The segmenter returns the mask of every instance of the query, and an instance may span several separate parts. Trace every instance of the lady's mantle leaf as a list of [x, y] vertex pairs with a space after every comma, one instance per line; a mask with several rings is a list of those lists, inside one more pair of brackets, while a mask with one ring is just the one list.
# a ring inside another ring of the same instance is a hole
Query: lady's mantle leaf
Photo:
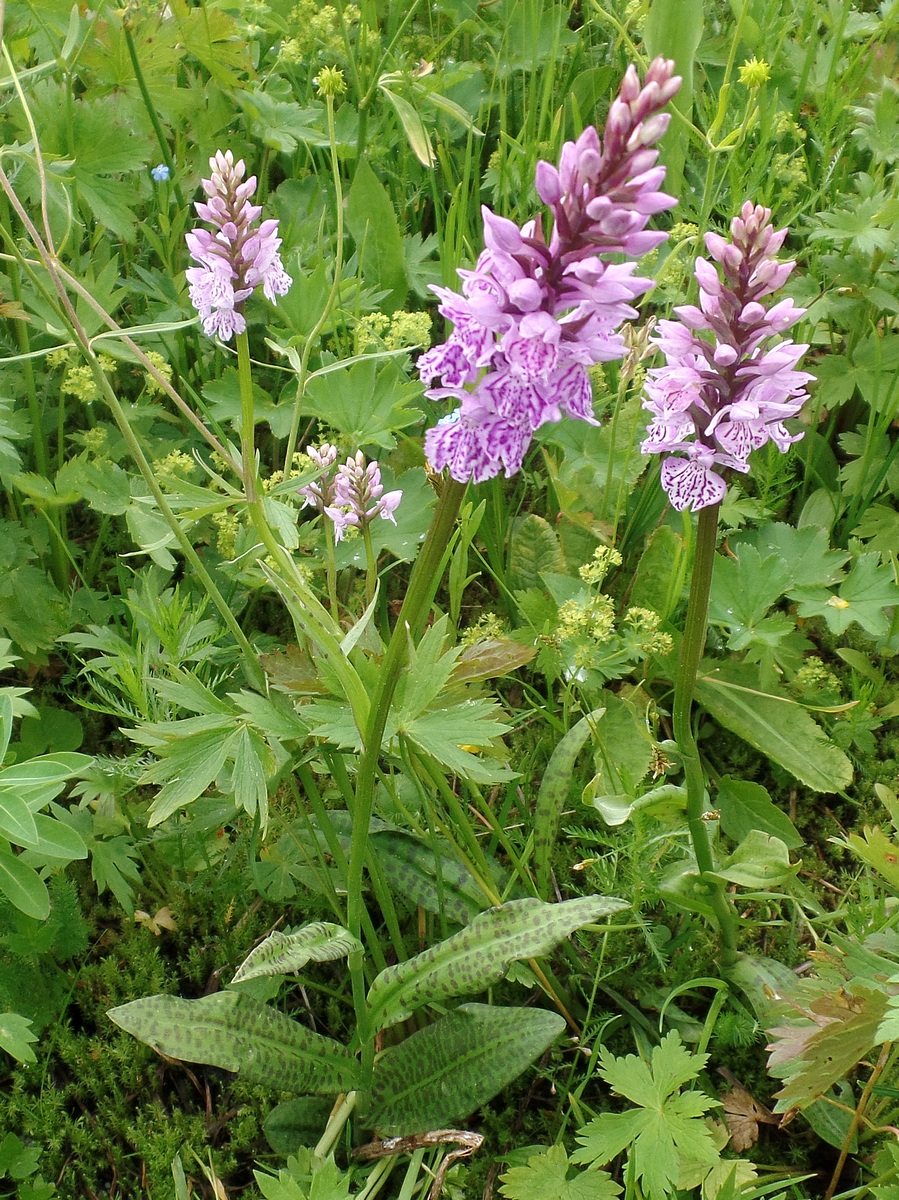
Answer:
[[599, 1073], [614, 1090], [641, 1107], [622, 1113], [603, 1113], [590, 1122], [577, 1137], [582, 1146], [573, 1156], [573, 1162], [605, 1165], [628, 1147], [629, 1168], [642, 1183], [646, 1200], [663, 1200], [675, 1192], [684, 1167], [695, 1164], [714, 1164], [720, 1156], [713, 1136], [703, 1119], [704, 1114], [718, 1102], [698, 1091], [675, 1094], [682, 1085], [695, 1078], [704, 1067], [708, 1056], [691, 1054], [683, 1045], [677, 1032], [672, 1030], [653, 1051], [650, 1063], [632, 1055], [620, 1059], [603, 1051]]
[[501, 1178], [500, 1192], [510, 1200], [612, 1200], [622, 1191], [605, 1171], [589, 1169], [580, 1172], [572, 1178], [568, 1179], [569, 1159], [563, 1146], [556, 1144], [541, 1153], [529, 1157], [525, 1166], [511, 1168]]

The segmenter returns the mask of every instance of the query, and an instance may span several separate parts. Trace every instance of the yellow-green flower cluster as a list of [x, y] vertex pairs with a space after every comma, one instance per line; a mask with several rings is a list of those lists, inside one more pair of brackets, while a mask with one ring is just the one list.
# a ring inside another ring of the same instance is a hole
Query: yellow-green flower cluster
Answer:
[[69, 364], [70, 360], [70, 351], [63, 347], [58, 347], [47, 354], [46, 359], [48, 366], [55, 369]]
[[818, 656], [811, 656], [806, 661], [804, 665], [797, 673], [793, 681], [793, 686], [797, 691], [806, 693], [825, 692], [840, 695], [840, 684], [838, 678], [823, 662]]
[[585, 602], [570, 600], [561, 605], [558, 612], [558, 632], [561, 639], [570, 639], [586, 636], [598, 642], [606, 641], [614, 633], [615, 621], [614, 605], [609, 597], [600, 593]]
[[186, 477], [192, 472], [196, 465], [195, 461], [187, 454], [179, 450], [173, 450], [161, 459], [155, 461], [153, 465], [155, 474], [160, 478], [171, 477]]
[[369, 346], [382, 346], [390, 351], [415, 347], [427, 349], [431, 346], [431, 319], [427, 313], [399, 310], [389, 317], [382, 313], [373, 313], [360, 316], [355, 329], [355, 354], [364, 353]]
[[495, 613], [483, 613], [475, 623], [469, 626], [460, 633], [458, 640], [460, 646], [467, 647], [486, 640], [501, 640], [507, 636], [507, 632], [501, 619]]
[[[65, 395], [71, 395], [83, 403], [91, 403], [100, 399], [100, 394], [90, 367], [87, 363], [72, 363], [70, 359], [70, 364], [62, 381], [61, 390]], [[114, 359], [102, 354], [98, 356], [98, 364], [105, 374], [112, 374], [116, 369], [116, 363]]]
[[[147, 351], [147, 357], [159, 373], [170, 384], [173, 374], [171, 365], [158, 353], [154, 351]], [[164, 394], [164, 388], [151, 372], [146, 372], [145, 379], [145, 389], [148, 395], [153, 396]]]
[[671, 652], [673, 648], [673, 640], [670, 634], [660, 631], [659, 627], [661, 619], [657, 612], [640, 607], [630, 607], [625, 614], [625, 621], [631, 628], [636, 637], [639, 648], [647, 654], [665, 655]]
[[224, 559], [233, 559], [237, 552], [237, 539], [240, 529], [240, 523], [236, 515], [230, 511], [224, 510], [213, 514], [211, 518], [212, 522], [216, 528], [216, 548]]
[[586, 582], [596, 585], [601, 584], [610, 570], [621, 565], [622, 561], [621, 554], [614, 547], [598, 546], [595, 551], [590, 562], [581, 566], [579, 570], [580, 577]]
[[[282, 41], [279, 54], [279, 62], [289, 65], [302, 65], [311, 59], [319, 61], [324, 58], [342, 58], [346, 51], [338, 10], [330, 4], [321, 4], [314, 0], [301, 0], [291, 11], [288, 19], [293, 35]], [[345, 4], [343, 8], [343, 18], [348, 29], [359, 23], [360, 11], [356, 4]]]
[[107, 448], [108, 429], [103, 426], [94, 426], [83, 431], [78, 435], [78, 439], [85, 450], [95, 457], [101, 457]]

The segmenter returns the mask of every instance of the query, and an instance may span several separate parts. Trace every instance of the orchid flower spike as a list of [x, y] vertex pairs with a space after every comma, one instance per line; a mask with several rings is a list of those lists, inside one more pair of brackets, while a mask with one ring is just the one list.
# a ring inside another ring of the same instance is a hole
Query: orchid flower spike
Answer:
[[422, 354], [417, 365], [430, 399], [455, 401], [456, 408], [425, 435], [425, 453], [434, 470], [447, 468], [454, 480], [480, 482], [503, 472], [509, 477], [518, 471], [535, 432], [542, 424], [569, 416], [594, 424], [589, 365], [621, 358], [627, 350], [618, 328], [637, 314], [631, 303], [651, 286], [651, 280], [636, 275], [636, 261], [608, 262], [609, 255], [637, 258], [665, 241], [666, 234], [645, 229], [650, 217], [676, 203], [660, 189], [665, 173], [654, 147], [671, 118], [661, 111], [681, 86], [672, 62], [657, 58], [641, 83], [634, 67], [629, 67], [608, 117], [602, 141], [592, 126], [563, 148], [558, 168], [541, 161], [536, 169], [536, 190], [553, 215], [552, 233], [547, 239], [540, 216], [522, 226], [483, 208], [485, 248], [473, 270], [461, 271], [462, 294], [435, 286], [441, 313], [455, 325], [448, 341]]
[[216, 232], [199, 229], [186, 233], [186, 242], [192, 259], [201, 265], [188, 268], [186, 272], [191, 302], [200, 316], [205, 333], [228, 341], [233, 333], [242, 334], [247, 327], [242, 308], [247, 298], [261, 285], [265, 296], [274, 303], [289, 290], [293, 280], [284, 270], [279, 251], [278, 223], [275, 219], [257, 223], [263, 209], [249, 203], [256, 190], [256, 176], [244, 180], [246, 167], [242, 160], [235, 163], [230, 150], [210, 158], [211, 177], [201, 182], [208, 201], [194, 205], [200, 218], [213, 226]]
[[661, 472], [661, 482], [674, 508], [695, 510], [721, 502], [726, 490], [726, 480], [715, 468], [748, 473], [750, 453], [771, 441], [783, 452], [804, 435], [790, 430], [783, 422], [797, 415], [808, 398], [805, 386], [814, 376], [795, 368], [808, 347], [780, 337], [806, 312], [786, 298], [768, 307], [762, 301], [784, 285], [796, 264], [776, 259], [788, 230], [773, 230], [770, 210], [747, 202], [731, 226], [731, 242], [714, 232], [705, 236], [706, 249], [718, 266], [703, 258], [696, 259], [695, 274], [699, 284], [699, 306], [687, 305], [674, 309], [680, 320], [659, 322], [659, 336], [652, 339], [664, 352], [667, 365], [649, 371], [643, 406], [653, 415], [642, 445], [642, 453], [666, 453]]

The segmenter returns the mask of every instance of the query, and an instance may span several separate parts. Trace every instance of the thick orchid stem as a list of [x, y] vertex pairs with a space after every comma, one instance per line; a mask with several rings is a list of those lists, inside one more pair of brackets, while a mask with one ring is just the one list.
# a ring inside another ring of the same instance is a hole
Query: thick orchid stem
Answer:
[[[446, 478], [429, 531], [413, 569], [404, 601], [381, 665], [377, 688], [372, 700], [363, 740], [364, 746], [357, 775], [351, 847], [347, 876], [348, 931], [359, 940], [364, 906], [363, 875], [379, 756], [395, 690], [405, 663], [410, 640], [414, 643], [420, 636], [430, 605], [444, 569], [447, 549], [454, 530], [467, 485]], [[367, 1024], [362, 954], [350, 954], [349, 963], [364, 1067], [370, 1068], [375, 1048]]]
[[683, 761], [687, 791], [687, 824], [696, 862], [718, 925], [722, 967], [725, 973], [735, 964], [737, 921], [735, 910], [726, 895], [723, 882], [714, 876], [714, 861], [708, 828], [705, 778], [692, 725], [692, 706], [697, 672], [705, 646], [709, 600], [718, 529], [719, 505], [709, 505], [699, 511], [689, 602], [675, 685], [673, 720], [674, 735]]

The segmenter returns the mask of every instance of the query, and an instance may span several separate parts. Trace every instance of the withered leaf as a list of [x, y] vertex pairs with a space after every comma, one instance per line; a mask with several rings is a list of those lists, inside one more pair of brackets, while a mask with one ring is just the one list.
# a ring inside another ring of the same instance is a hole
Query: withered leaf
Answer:
[[759, 1135], [759, 1127], [762, 1123], [780, 1125], [780, 1118], [753, 1097], [727, 1069], [720, 1069], [720, 1073], [732, 1084], [731, 1089], [721, 1097], [725, 1118], [730, 1134], [732, 1147], [738, 1154], [750, 1148], [757, 1142]]

